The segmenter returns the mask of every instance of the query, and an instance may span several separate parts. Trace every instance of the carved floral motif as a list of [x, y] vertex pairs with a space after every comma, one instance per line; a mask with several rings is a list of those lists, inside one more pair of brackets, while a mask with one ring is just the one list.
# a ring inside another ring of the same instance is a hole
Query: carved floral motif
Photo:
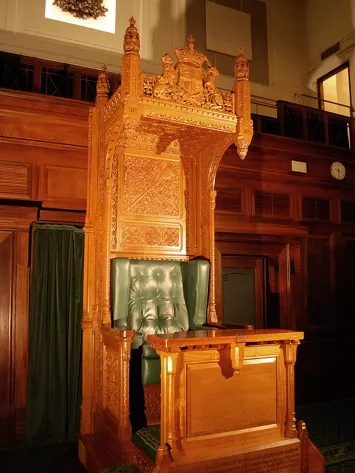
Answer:
[[155, 385], [145, 385], [144, 395], [145, 401], [147, 421], [148, 421], [148, 425], [159, 424], [161, 419], [161, 393], [160, 386], [156, 387]]
[[179, 216], [180, 212], [179, 198], [180, 182], [180, 163], [158, 159], [126, 157], [124, 167], [123, 208], [124, 212], [130, 214], [160, 215], [173, 216]]
[[152, 111], [145, 112], [145, 116], [159, 120], [169, 121], [173, 120], [176, 124], [187, 125], [215, 130], [225, 132], [231, 132], [234, 125], [234, 123], [223, 125], [203, 120], [198, 116], [195, 118], [180, 116], [177, 115], [172, 118], [169, 114], [165, 113]]
[[110, 348], [106, 347], [105, 352], [105, 366], [104, 401], [104, 406], [113, 416], [117, 418], [118, 408], [118, 401], [117, 390], [118, 382], [117, 375], [118, 371], [117, 368], [117, 354]]
[[118, 206], [117, 204], [118, 200], [118, 162], [119, 158], [118, 153], [118, 149], [113, 156], [112, 171], [112, 201], [111, 224], [111, 247], [116, 249], [117, 245], [117, 228]]
[[123, 224], [122, 237], [122, 244], [132, 246], [158, 246], [179, 247], [180, 237], [180, 231], [178, 227], [163, 227], [148, 225], [130, 224], [127, 223]]
[[105, 123], [111, 119], [119, 109], [122, 105], [120, 88], [116, 90], [116, 91], [106, 105], [104, 111], [104, 121]]

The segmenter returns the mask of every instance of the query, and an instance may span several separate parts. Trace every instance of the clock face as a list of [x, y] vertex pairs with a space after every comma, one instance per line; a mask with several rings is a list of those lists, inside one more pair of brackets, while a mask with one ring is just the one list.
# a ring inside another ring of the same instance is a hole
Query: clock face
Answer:
[[346, 174], [346, 169], [344, 165], [342, 163], [338, 162], [333, 162], [330, 169], [332, 177], [338, 180], [342, 180], [345, 178]]

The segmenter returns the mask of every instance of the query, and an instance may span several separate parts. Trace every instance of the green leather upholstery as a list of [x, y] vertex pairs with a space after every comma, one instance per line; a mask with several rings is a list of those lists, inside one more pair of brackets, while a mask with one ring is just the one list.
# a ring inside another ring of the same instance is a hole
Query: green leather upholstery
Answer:
[[111, 288], [113, 324], [115, 328], [130, 328], [136, 330], [136, 336], [131, 349], [142, 347], [142, 378], [143, 384], [154, 384], [160, 382], [160, 360], [157, 354], [146, 341], [147, 334], [164, 333], [174, 333], [178, 331], [196, 330], [201, 329], [206, 321], [207, 304], [209, 281], [209, 261], [195, 260], [188, 263], [182, 263], [171, 261], [133, 260], [125, 258], [117, 258], [112, 260], [111, 279]]
[[206, 322], [209, 282], [210, 263], [206, 260], [195, 259], [189, 262], [181, 264], [183, 276], [184, 294], [187, 306], [189, 317], [189, 330], [196, 330], [201, 329]]

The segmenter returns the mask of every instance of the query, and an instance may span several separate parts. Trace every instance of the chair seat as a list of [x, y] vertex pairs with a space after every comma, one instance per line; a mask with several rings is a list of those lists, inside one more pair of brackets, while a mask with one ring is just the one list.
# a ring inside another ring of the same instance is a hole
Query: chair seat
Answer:
[[160, 425], [155, 425], [157, 426], [152, 426], [144, 427], [139, 430], [133, 435], [132, 440], [135, 445], [146, 453], [146, 455], [154, 461], [156, 456], [157, 451], [160, 444]]

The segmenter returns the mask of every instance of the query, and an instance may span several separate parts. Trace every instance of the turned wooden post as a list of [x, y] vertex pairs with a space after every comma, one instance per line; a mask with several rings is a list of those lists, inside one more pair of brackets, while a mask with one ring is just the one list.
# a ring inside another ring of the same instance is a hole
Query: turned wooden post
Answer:
[[287, 410], [286, 415], [285, 436], [289, 438], [296, 438], [297, 436], [296, 420], [295, 415], [295, 394], [294, 389], [295, 383], [294, 366], [295, 368], [296, 357], [298, 342], [291, 340], [285, 340], [282, 344], [286, 369], [286, 374]]
[[161, 391], [162, 395], [161, 402], [161, 447], [168, 445], [172, 458], [176, 459], [178, 443], [179, 442], [178, 425], [178, 407], [176, 388], [176, 376], [178, 360], [180, 352], [168, 352], [158, 351], [161, 361]]

